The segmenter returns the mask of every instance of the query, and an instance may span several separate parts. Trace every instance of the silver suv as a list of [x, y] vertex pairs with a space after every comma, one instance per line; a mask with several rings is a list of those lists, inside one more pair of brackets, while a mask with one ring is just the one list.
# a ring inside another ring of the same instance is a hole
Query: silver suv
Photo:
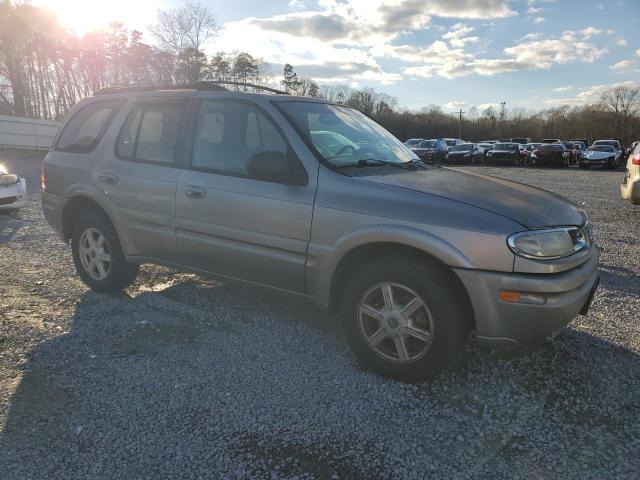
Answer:
[[452, 362], [470, 336], [484, 344], [501, 347], [528, 346], [552, 337], [579, 313], [586, 313], [597, 284], [598, 253], [585, 216], [574, 204], [546, 191], [492, 177], [443, 168], [423, 162], [386, 130], [356, 110], [308, 98], [227, 91], [220, 86], [199, 84], [193, 88], [108, 90], [79, 103], [69, 114], [42, 166], [43, 207], [47, 220], [71, 245], [77, 273], [88, 286], [99, 292], [121, 291], [135, 280], [140, 263], [152, 263], [246, 281], [308, 297], [319, 306], [339, 314], [350, 344], [363, 364], [384, 375], [411, 380], [428, 379]]

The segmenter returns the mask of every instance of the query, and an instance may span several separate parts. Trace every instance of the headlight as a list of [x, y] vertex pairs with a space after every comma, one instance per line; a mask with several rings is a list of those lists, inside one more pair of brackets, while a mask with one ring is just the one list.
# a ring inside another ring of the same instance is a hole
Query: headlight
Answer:
[[577, 252], [582, 249], [587, 245], [587, 237], [580, 227], [562, 227], [553, 229], [525, 231], [513, 234], [508, 237], [507, 242], [510, 249], [517, 255], [527, 258], [546, 260], [562, 258]]
[[532, 156], [530, 157], [537, 158], [537, 154], [534, 152], [532, 152], [531, 155]]

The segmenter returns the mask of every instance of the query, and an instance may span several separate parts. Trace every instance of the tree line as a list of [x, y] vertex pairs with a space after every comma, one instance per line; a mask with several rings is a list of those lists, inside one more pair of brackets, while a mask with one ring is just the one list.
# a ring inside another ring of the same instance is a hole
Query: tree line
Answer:
[[[113, 23], [106, 29], [77, 36], [61, 27], [51, 14], [33, 5], [0, 0], [0, 110], [19, 116], [60, 120], [77, 101], [103, 88], [117, 86], [192, 84], [199, 81], [225, 81], [273, 86], [275, 78], [270, 65], [247, 52], [219, 52], [209, 57], [203, 51], [205, 43], [215, 37], [219, 30], [215, 17], [207, 7], [190, 0], [180, 8], [158, 11], [156, 22], [148, 27], [155, 42], [147, 42], [139, 30], [128, 31], [121, 23]], [[287, 93], [321, 98], [356, 108], [380, 123], [402, 140], [413, 137], [436, 138], [461, 136], [471, 140], [520, 137], [545, 138], [587, 138], [620, 137], [626, 144], [640, 137], [640, 91], [633, 87], [618, 87], [605, 92], [601, 98], [589, 105], [553, 107], [534, 112], [516, 108], [500, 111], [493, 107], [480, 110], [472, 106], [462, 119], [434, 104], [416, 111], [399, 107], [396, 98], [370, 88], [352, 88], [345, 85], [321, 84], [312, 79], [298, 76], [292, 65], [286, 64], [282, 68], [280, 87]]]

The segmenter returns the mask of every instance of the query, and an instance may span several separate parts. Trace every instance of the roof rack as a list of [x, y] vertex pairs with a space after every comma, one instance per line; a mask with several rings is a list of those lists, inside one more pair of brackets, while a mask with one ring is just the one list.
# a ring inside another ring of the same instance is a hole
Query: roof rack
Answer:
[[223, 85], [229, 85], [246, 87], [258, 90], [267, 91], [275, 94], [286, 95], [286, 92], [265, 86], [248, 83], [233, 81], [200, 81], [192, 84], [180, 85], [156, 85], [134, 86], [110, 87], [101, 89], [95, 92], [94, 95], [104, 95], [129, 92], [130, 93], [170, 90], [194, 90], [203, 91], [207, 90], [216, 91], [228, 91]]
[[277, 89], [261, 85], [249, 83], [233, 81], [204, 81], [202, 82], [198, 82], [198, 84], [202, 84], [220, 85], [227, 85], [240, 86], [252, 88], [256, 90], [261, 90], [270, 92], [275, 94], [282, 95], [288, 95], [288, 93]]

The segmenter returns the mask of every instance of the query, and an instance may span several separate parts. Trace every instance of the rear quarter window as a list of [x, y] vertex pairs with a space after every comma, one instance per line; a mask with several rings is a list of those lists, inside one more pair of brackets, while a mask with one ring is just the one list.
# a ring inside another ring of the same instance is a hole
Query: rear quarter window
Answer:
[[55, 150], [71, 152], [86, 153], [90, 152], [97, 146], [116, 113], [123, 103], [123, 100], [106, 100], [92, 103], [81, 108], [68, 122], [65, 126], [56, 144]]

